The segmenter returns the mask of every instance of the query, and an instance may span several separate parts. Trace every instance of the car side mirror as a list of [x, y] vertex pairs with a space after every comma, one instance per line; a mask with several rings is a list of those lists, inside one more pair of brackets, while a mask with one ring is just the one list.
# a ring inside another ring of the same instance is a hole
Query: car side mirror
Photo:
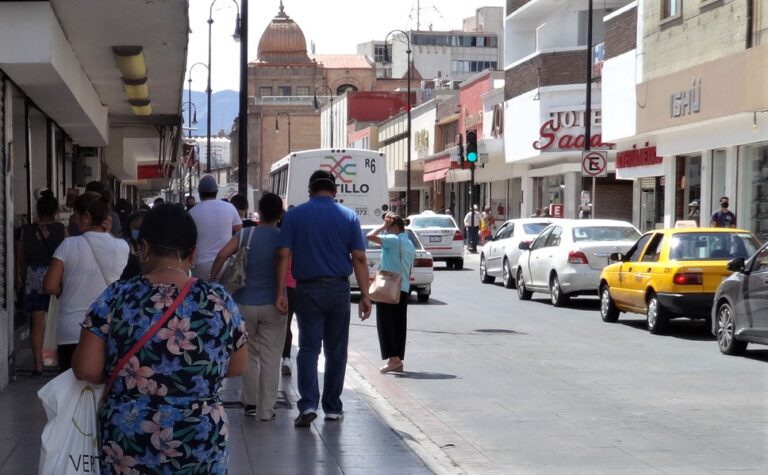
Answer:
[[518, 246], [519, 249], [525, 251], [530, 250], [531, 243], [528, 241], [521, 241]]
[[610, 253], [609, 260], [615, 262], [620, 262], [624, 260], [624, 256], [623, 254], [618, 252]]
[[745, 260], [742, 256], [731, 260], [727, 263], [727, 270], [734, 272], [745, 272]]

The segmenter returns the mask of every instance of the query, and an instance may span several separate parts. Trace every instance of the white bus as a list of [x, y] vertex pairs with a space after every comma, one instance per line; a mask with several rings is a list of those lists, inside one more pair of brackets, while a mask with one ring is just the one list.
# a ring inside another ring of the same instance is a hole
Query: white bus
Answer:
[[273, 164], [270, 173], [269, 191], [279, 195], [287, 208], [301, 204], [308, 200], [308, 185], [311, 174], [317, 170], [327, 170], [336, 177], [337, 189], [336, 201], [352, 210], [357, 214], [362, 225], [381, 223], [383, 213], [389, 209], [389, 205], [386, 164], [383, 153], [360, 149], [317, 149], [291, 153]]

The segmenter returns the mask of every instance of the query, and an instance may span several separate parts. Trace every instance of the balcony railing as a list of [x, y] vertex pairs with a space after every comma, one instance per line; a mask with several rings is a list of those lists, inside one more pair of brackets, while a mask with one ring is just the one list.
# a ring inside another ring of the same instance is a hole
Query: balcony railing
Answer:
[[[267, 96], [259, 97], [251, 96], [249, 99], [249, 105], [312, 105], [314, 96]], [[318, 96], [318, 101], [324, 103], [325, 99], [324, 97]]]

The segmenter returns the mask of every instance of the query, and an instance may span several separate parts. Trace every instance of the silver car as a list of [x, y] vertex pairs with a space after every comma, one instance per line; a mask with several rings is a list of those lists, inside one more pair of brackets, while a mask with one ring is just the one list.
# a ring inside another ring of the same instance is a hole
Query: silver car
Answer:
[[728, 263], [728, 269], [735, 272], [720, 284], [716, 293], [712, 313], [712, 333], [716, 336], [720, 351], [725, 354], [736, 355], [745, 352], [748, 343], [768, 344], [768, 242], [749, 259], [737, 258]]
[[509, 219], [500, 227], [492, 239], [482, 247], [480, 259], [480, 278], [482, 283], [493, 283], [497, 278], [501, 277], [505, 288], [515, 288], [515, 271], [521, 252], [518, 245], [522, 242], [532, 242], [539, 233], [551, 223], [552, 219], [533, 218]]
[[[410, 291], [415, 291], [419, 302], [427, 302], [431, 294], [431, 285], [434, 279], [433, 264], [433, 260], [431, 254], [425, 250], [415, 233], [411, 229], [406, 230], [410, 239], [416, 250], [415, 258], [410, 279]], [[366, 225], [361, 227], [364, 241], [366, 244], [366, 255], [368, 263], [369, 273], [371, 277], [379, 268], [381, 260], [381, 250], [380, 246], [366, 239], [366, 236], [375, 226]], [[354, 272], [350, 276], [350, 286], [352, 291], [359, 291], [359, 287]]]

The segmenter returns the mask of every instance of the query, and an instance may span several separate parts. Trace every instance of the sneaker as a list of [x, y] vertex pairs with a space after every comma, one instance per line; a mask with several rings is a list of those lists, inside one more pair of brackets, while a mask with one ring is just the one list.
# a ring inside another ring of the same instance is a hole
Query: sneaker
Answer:
[[313, 421], [317, 418], [317, 414], [314, 410], [308, 409], [303, 412], [299, 414], [299, 416], [295, 419], [294, 423], [295, 427], [309, 427]]
[[343, 412], [338, 412], [340, 413], [325, 413], [324, 420], [329, 421], [342, 421], [344, 417]]
[[255, 417], [257, 414], [257, 406], [253, 405], [246, 405], [244, 411], [245, 415]]
[[287, 358], [282, 358], [281, 369], [282, 375], [291, 375], [292, 373], [291, 362], [290, 358], [285, 357]]

